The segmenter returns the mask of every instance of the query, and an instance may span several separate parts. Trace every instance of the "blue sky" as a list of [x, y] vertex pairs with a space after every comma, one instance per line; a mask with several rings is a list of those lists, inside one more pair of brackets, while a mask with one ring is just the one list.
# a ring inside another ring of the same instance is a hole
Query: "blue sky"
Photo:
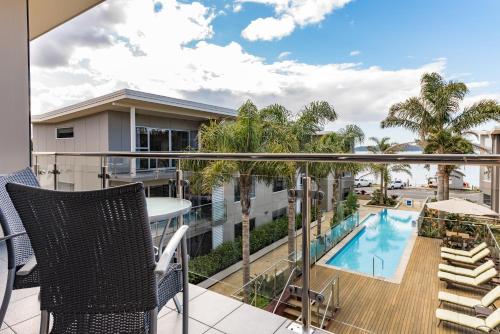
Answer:
[[499, 68], [500, 40], [500, 0], [426, 0], [410, 1], [358, 0], [216, 0], [197, 2], [166, 0], [108, 0], [103, 4], [32, 43], [33, 113], [43, 112], [125, 87], [236, 108], [246, 99], [251, 99], [260, 106], [277, 102], [295, 112], [312, 100], [328, 100], [340, 114], [339, 121], [328, 125], [327, 129], [335, 129], [350, 123], [361, 124], [368, 136], [389, 136], [398, 141], [406, 140], [412, 135], [400, 130], [380, 131], [378, 125], [391, 104], [418, 94], [418, 81], [423, 72], [438, 71], [448, 79], [464, 81], [470, 85], [471, 91], [465, 103], [470, 103], [481, 98], [500, 98]]

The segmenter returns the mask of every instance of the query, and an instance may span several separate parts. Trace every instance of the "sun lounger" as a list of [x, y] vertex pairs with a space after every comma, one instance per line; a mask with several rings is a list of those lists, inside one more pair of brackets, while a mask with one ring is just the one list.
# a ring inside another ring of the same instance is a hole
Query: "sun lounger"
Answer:
[[500, 323], [500, 309], [495, 310], [494, 312], [484, 319], [460, 313], [452, 311], [438, 308], [436, 311], [436, 316], [439, 320], [438, 327], [442, 321], [460, 325], [469, 328], [474, 329], [488, 333], [495, 329]]
[[465, 256], [471, 257], [488, 247], [488, 245], [484, 242], [483, 242], [472, 249], [468, 251], [456, 249], [445, 247], [441, 247], [441, 252], [443, 253], [447, 253], [456, 255]]
[[452, 262], [462, 263], [471, 265], [475, 264], [484, 259], [490, 254], [490, 250], [487, 248], [476, 254], [472, 257], [456, 255], [442, 252], [441, 255], [442, 259]]
[[479, 299], [462, 296], [455, 294], [442, 291], [439, 291], [438, 295], [438, 299], [440, 302], [440, 306], [444, 302], [465, 307], [472, 308], [476, 306], [480, 306], [486, 308], [492, 306], [495, 301], [500, 298], [500, 286], [496, 286], [493, 290], [490, 290], [483, 298]]
[[496, 269], [492, 268], [475, 278], [453, 274], [445, 272], [439, 271], [438, 274], [439, 279], [447, 283], [448, 285], [453, 284], [462, 285], [470, 287], [481, 288], [487, 288], [487, 283], [491, 281], [492, 278], [496, 277], [498, 273], [497, 273]]
[[494, 262], [490, 260], [487, 261], [474, 269], [470, 269], [446, 264], [439, 264], [439, 271], [448, 272], [454, 274], [465, 276], [472, 277], [474, 278], [478, 276], [489, 269], [494, 268], [495, 266]]

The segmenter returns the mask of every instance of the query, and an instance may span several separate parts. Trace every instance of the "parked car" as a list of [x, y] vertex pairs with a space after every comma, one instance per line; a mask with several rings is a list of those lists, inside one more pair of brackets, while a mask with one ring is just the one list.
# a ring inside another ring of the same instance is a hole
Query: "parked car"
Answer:
[[404, 187], [404, 186], [403, 182], [399, 180], [394, 180], [396, 181], [392, 181], [389, 186], [390, 189], [403, 189]]
[[355, 187], [370, 187], [372, 185], [371, 181], [364, 178], [355, 178], [355, 179], [354, 183]]

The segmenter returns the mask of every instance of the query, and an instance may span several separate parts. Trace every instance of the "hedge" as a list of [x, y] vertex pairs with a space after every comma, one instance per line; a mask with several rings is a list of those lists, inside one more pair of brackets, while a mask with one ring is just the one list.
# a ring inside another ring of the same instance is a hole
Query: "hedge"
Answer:
[[[197, 284], [217, 273], [236, 263], [242, 259], [242, 252], [241, 237], [233, 241], [224, 242], [209, 253], [205, 255], [191, 259], [189, 263], [189, 281], [193, 284]], [[252, 254], [280, 239], [288, 235], [288, 217], [282, 217], [276, 220], [259, 226], [250, 232], [250, 253]], [[296, 229], [301, 228], [301, 215], [296, 215]]]

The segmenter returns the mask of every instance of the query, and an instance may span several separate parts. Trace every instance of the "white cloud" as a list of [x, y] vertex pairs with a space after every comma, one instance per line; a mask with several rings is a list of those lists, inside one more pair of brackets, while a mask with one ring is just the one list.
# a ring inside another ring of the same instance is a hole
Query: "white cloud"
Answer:
[[233, 5], [233, 12], [237, 13], [241, 11], [243, 8], [242, 4], [241, 3], [237, 3]]
[[264, 18], [259, 18], [251, 22], [241, 33], [242, 37], [248, 40], [253, 41], [259, 40], [270, 41], [275, 39], [279, 39], [292, 33], [295, 28], [295, 23], [292, 17], [287, 15], [279, 18], [270, 17]]
[[472, 89], [483, 88], [491, 86], [493, 83], [489, 81], [477, 81], [475, 82], [467, 82], [466, 84], [469, 89]]
[[352, 51], [350, 52], [350, 56], [357, 56], [361, 54], [361, 52], [357, 50]]
[[283, 59], [288, 58], [291, 54], [291, 52], [285, 51], [286, 52], [282, 52], [278, 55], [278, 59]]
[[316, 24], [324, 20], [326, 16], [335, 10], [344, 6], [353, 0], [236, 0], [239, 3], [251, 2], [274, 6], [275, 16], [255, 19], [243, 30], [242, 36], [250, 41], [261, 40], [268, 41], [276, 39], [280, 39], [291, 34], [297, 26], [302, 27], [313, 24]]
[[[32, 65], [32, 101], [34, 113], [39, 113], [127, 87], [154, 93], [236, 108], [247, 99], [251, 99], [260, 107], [273, 103], [280, 103], [295, 112], [312, 100], [326, 100], [333, 104], [339, 114], [341, 122], [363, 122], [378, 121], [384, 117], [391, 104], [418, 94], [420, 77], [424, 72], [433, 71], [443, 72], [446, 64], [445, 60], [434, 61], [420, 67], [388, 71], [378, 67], [364, 68], [361, 64], [351, 63], [315, 65], [283, 58], [274, 62], [254, 55], [246, 51], [235, 41], [222, 46], [211, 43], [213, 14], [212, 10], [198, 3], [182, 3], [171, 0], [163, 0], [163, 10], [156, 14], [147, 6], [143, 6], [137, 1], [108, 0], [105, 7], [99, 6], [88, 14], [99, 16], [92, 12], [122, 8], [125, 18], [104, 28], [106, 35], [114, 36], [108, 44], [97, 48], [93, 45], [77, 44], [69, 53], [65, 62], [55, 68], [39, 64]], [[42, 54], [47, 51], [42, 48], [47, 42], [54, 42], [53, 37], [61, 38], [75, 29], [87, 29], [75, 20], [61, 27], [61, 31], [48, 33], [32, 44], [33, 51]], [[93, 21], [93, 25], [100, 26], [99, 21]]]

